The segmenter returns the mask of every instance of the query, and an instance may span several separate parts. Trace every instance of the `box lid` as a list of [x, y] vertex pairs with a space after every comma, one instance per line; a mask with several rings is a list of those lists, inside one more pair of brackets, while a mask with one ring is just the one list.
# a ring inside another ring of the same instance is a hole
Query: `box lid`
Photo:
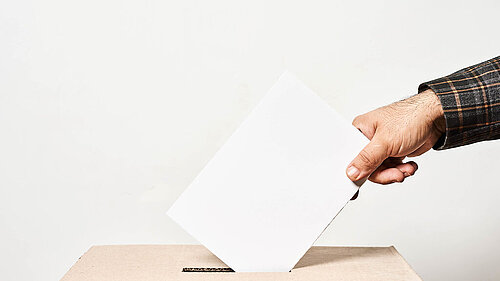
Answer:
[[[394, 280], [421, 280], [401, 256], [394, 247], [312, 247], [298, 263], [291, 272], [269, 273], [250, 273], [216, 272], [228, 267], [202, 245], [116, 245], [114, 246], [95, 246], [88, 250], [64, 276], [61, 281], [127, 281], [135, 280], [148, 281], [181, 280], [227, 281], [232, 280], [246, 281], [263, 280], [292, 280], [296, 281], [303, 280], [311, 281], [318, 280], [340, 280], [344, 281], [353, 280], [361, 281], [366, 280], [374, 281], [379, 280], [389, 281]], [[199, 270], [205, 270], [210, 272], [183, 272], [184, 268]]]

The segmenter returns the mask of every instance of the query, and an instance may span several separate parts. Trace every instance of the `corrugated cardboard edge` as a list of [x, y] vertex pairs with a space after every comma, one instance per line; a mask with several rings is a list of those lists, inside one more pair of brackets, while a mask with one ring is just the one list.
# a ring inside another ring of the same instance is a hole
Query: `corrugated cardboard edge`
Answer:
[[389, 248], [392, 254], [398, 257], [399, 257], [402, 261], [408, 268], [408, 270], [416, 274], [421, 281], [422, 279], [422, 278], [412, 267], [404, 258], [396, 249], [392, 244]]
[[71, 269], [75, 267], [81, 260], [81, 259], [94, 249], [95, 247], [99, 247], [97, 246], [91, 246], [90, 248], [81, 255], [79, 257], [73, 264], [67, 272], [61, 277], [60, 281], [68, 280], [68, 278], [70, 278], [71, 273]]

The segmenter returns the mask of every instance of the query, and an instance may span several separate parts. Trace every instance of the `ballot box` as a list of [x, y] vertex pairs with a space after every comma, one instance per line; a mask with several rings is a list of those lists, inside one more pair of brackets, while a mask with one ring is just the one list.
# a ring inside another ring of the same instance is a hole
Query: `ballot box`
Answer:
[[352, 280], [361, 281], [385, 281], [422, 280], [397, 251], [394, 247], [330, 247], [316, 246], [312, 247], [290, 272], [263, 273], [247, 272], [234, 272], [203, 246], [199, 245], [113, 245], [111, 246], [94, 246], [81, 256], [61, 280], [66, 281], [165, 281], [173, 280], [188, 281], [194, 280], [201, 281], [254, 281], [258, 280], [271, 281], [291, 280], [296, 281], [335, 280], [348, 281]]

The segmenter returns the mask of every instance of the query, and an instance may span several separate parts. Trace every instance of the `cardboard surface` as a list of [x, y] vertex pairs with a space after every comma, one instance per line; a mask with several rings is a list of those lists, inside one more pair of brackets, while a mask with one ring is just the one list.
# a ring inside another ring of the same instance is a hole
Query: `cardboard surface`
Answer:
[[345, 173], [346, 167], [367, 142], [366, 138], [319, 97], [291, 74], [286, 71], [257, 106], [168, 211], [169, 216], [202, 244], [237, 272], [289, 272], [356, 192], [359, 186], [349, 180]]
[[421, 280], [418, 276], [398, 253], [394, 247], [311, 247], [291, 272], [260, 273], [208, 272], [191, 273], [182, 271], [185, 267], [198, 268], [223, 268], [227, 266], [202, 245], [127, 245], [125, 246], [94, 246], [82, 256], [61, 280], [68, 281], [163, 281], [171, 280], [188, 281], [253, 281], [257, 280], [270, 281], [292, 280], [297, 281], [335, 280], [342, 281], [414, 281]]

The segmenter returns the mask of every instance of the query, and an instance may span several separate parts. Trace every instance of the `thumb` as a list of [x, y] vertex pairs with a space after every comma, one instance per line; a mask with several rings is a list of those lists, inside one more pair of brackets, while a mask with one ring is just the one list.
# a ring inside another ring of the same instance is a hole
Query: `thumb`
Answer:
[[382, 141], [376, 136], [369, 142], [363, 149], [349, 165], [346, 171], [347, 175], [352, 181], [356, 181], [367, 177], [382, 164], [383, 161], [389, 157], [388, 151], [386, 143]]

